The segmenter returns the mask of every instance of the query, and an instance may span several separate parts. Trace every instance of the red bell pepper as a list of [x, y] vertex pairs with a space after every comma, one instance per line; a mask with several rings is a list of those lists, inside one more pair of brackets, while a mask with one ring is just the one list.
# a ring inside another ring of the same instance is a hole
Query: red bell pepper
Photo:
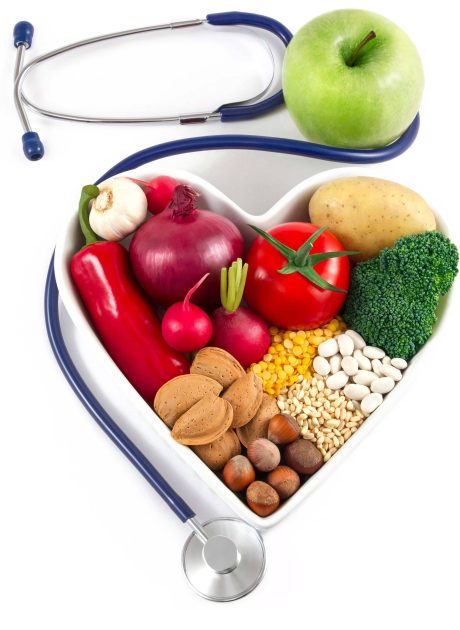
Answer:
[[100, 241], [89, 225], [88, 210], [90, 200], [100, 194], [97, 186], [85, 186], [82, 191], [79, 208], [80, 225], [87, 244], [72, 257], [70, 268], [72, 279], [87, 310], [96, 331], [109, 354], [128, 380], [144, 399], [151, 403], [158, 389], [167, 381], [179, 375], [189, 372], [189, 363], [183, 355], [171, 349], [164, 340], [161, 333], [161, 326], [151, 305], [143, 295], [130, 269], [128, 253], [120, 243]]

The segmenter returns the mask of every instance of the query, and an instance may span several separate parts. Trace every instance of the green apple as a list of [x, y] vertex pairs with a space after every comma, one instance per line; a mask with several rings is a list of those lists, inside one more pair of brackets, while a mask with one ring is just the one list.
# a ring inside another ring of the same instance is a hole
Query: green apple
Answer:
[[413, 120], [419, 108], [424, 84], [422, 64], [415, 46], [405, 32], [383, 16], [363, 10], [339, 10], [321, 15], [301, 28], [288, 45], [283, 68], [283, 88], [286, 105], [300, 131], [312, 141], [347, 148], [373, 148], [387, 145], [400, 136]]

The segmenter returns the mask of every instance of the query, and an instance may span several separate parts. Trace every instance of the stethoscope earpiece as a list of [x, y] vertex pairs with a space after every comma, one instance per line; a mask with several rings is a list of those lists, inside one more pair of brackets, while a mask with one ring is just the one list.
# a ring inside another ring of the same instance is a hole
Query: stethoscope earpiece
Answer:
[[42, 158], [45, 152], [43, 143], [41, 141], [38, 133], [32, 131], [28, 131], [23, 134], [22, 139], [23, 150], [24, 154], [28, 160], [32, 161], [36, 161]]

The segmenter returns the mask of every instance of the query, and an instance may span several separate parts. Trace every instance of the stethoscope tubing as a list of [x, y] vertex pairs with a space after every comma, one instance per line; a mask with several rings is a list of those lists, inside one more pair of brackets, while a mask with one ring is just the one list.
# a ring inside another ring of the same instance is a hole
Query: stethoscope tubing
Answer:
[[371, 164], [391, 160], [405, 152], [413, 143], [417, 135], [420, 124], [420, 117], [418, 113], [410, 126], [395, 142], [382, 148], [374, 149], [349, 149], [333, 147], [298, 140], [274, 137], [236, 134], [205, 136], [176, 140], [152, 146], [130, 155], [119, 162], [98, 179], [96, 184], [120, 173], [137, 168], [152, 161], [181, 154], [211, 150], [234, 149], [273, 152], [313, 158], [330, 161], [360, 164]]

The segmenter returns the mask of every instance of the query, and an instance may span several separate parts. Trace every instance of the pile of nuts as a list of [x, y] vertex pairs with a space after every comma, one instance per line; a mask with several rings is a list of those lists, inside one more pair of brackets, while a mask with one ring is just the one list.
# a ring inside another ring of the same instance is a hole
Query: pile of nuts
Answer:
[[325, 377], [318, 376], [306, 379], [302, 376], [298, 376], [298, 382], [278, 396], [278, 406], [281, 412], [288, 413], [297, 421], [303, 438], [315, 444], [320, 451], [325, 462], [345, 443], [364, 421], [365, 417], [352, 401], [341, 392], [326, 387]]
[[227, 486], [235, 492], [245, 492], [247, 504], [257, 515], [265, 517], [274, 512], [283, 500], [287, 499], [297, 491], [303, 479], [315, 473], [324, 463], [322, 453], [310, 442], [300, 439], [300, 429], [295, 419], [287, 414], [277, 414], [269, 420], [266, 438], [261, 437], [249, 442], [246, 455], [236, 455], [227, 462], [223, 470], [223, 479]]
[[299, 488], [302, 482], [317, 471], [357, 430], [368, 416], [382, 403], [384, 395], [393, 389], [408, 364], [404, 359], [387, 357], [382, 349], [366, 345], [365, 340], [353, 330], [348, 330], [338, 317], [320, 330], [293, 332], [271, 328], [272, 344], [263, 361], [254, 365], [246, 372], [235, 358], [221, 348], [205, 347], [195, 355], [189, 374], [176, 377], [162, 386], [155, 397], [154, 409], [171, 430], [172, 437], [178, 442], [188, 446], [213, 470], [221, 476], [226, 485], [240, 496], [255, 513], [264, 517], [272, 513]]
[[[323, 463], [322, 453], [313, 445], [301, 439], [299, 426], [291, 416], [278, 413], [278, 408], [275, 399], [263, 392], [261, 379], [252, 371], [246, 373], [237, 360], [221, 348], [205, 347], [197, 353], [191, 367], [191, 373], [174, 378], [163, 385], [157, 393], [154, 402], [154, 409], [170, 429], [172, 437], [179, 443], [189, 446], [210, 468], [219, 473], [223, 468], [222, 477], [227, 486], [235, 492], [244, 492], [248, 506], [260, 516], [267, 516], [276, 510], [282, 501], [290, 497], [301, 485], [301, 476], [312, 475]], [[244, 447], [247, 455], [241, 454]]]

